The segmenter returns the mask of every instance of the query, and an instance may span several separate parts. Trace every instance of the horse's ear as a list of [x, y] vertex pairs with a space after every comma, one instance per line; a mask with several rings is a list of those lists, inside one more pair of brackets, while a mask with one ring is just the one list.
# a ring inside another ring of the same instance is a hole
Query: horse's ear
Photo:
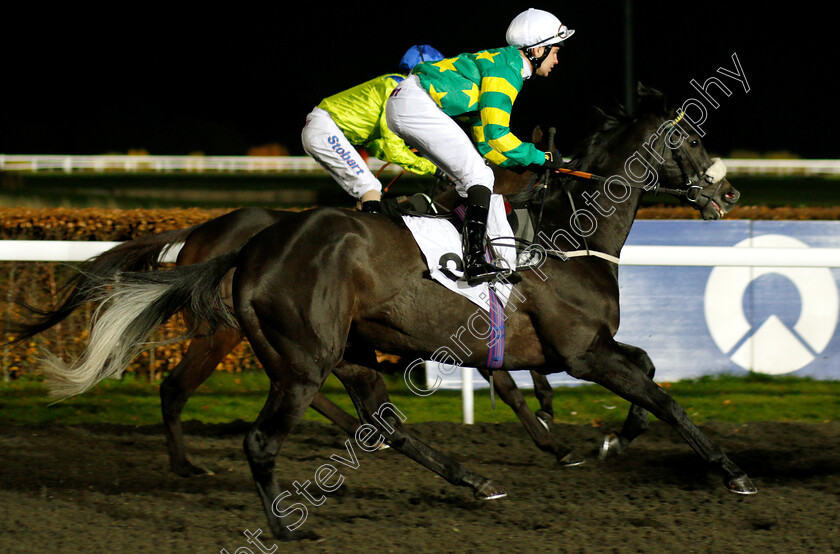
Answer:
[[531, 142], [534, 144], [538, 144], [542, 141], [543, 135], [542, 128], [538, 125], [533, 129], [532, 134], [532, 138]]
[[610, 117], [608, 113], [600, 107], [594, 106], [594, 118], [597, 125], [600, 126], [604, 124]]
[[658, 90], [647, 86], [638, 81], [637, 86], [637, 113], [643, 113], [664, 114], [667, 109], [667, 101], [665, 95]]
[[595, 106], [594, 109], [594, 115], [595, 119], [598, 124], [602, 124], [608, 120], [613, 119], [605, 110], [599, 107]]
[[617, 117], [600, 108], [595, 105], [594, 110], [595, 127], [596, 126], [604, 131], [614, 128], [619, 122]]

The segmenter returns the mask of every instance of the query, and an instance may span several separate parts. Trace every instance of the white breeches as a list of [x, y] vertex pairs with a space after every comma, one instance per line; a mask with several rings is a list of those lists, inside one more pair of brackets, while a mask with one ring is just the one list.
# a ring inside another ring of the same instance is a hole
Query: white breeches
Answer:
[[304, 150], [307, 154], [319, 162], [345, 191], [356, 199], [360, 199], [366, 193], [373, 190], [381, 191], [381, 184], [369, 169], [359, 153], [338, 127], [328, 112], [317, 107], [306, 117], [306, 122], [301, 134], [301, 139]]
[[466, 197], [466, 192], [470, 187], [478, 185], [493, 189], [494, 175], [474, 146], [471, 140], [455, 121], [444, 113], [421, 86], [416, 75], [411, 75], [395, 88], [386, 105], [386, 114], [388, 127], [410, 146], [415, 148], [440, 169], [456, 184], [456, 190], [462, 197]]

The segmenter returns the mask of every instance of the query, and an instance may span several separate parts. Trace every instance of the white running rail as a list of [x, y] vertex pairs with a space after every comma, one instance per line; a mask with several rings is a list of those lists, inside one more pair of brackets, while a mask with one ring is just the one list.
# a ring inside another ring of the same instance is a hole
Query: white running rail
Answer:
[[[250, 174], [324, 174], [324, 170], [315, 160], [307, 156], [166, 156], [109, 155], [89, 156], [54, 155], [18, 155], [0, 154], [0, 172], [31, 173], [124, 173], [145, 174], [168, 173], [184, 174], [217, 173]], [[840, 160], [822, 159], [801, 160], [795, 159], [776, 160], [770, 159], [733, 159], [724, 159], [729, 175], [813, 176], [840, 176]], [[385, 163], [375, 158], [368, 158], [368, 164], [372, 171], [378, 171]], [[392, 174], [402, 171], [397, 165], [388, 165], [383, 173]]]
[[[675, 246], [624, 246], [621, 255], [621, 266], [676, 266], [781, 267], [840, 267], [840, 248], [798, 248]], [[78, 262], [86, 260], [119, 244], [121, 242], [92, 241], [7, 240], [0, 240], [0, 261]], [[183, 243], [178, 243], [171, 248], [162, 261], [174, 261]]]
[[[97, 174], [104, 173], [119, 174], [123, 173], [142, 174], [172, 173], [179, 174], [223, 173], [242, 174], [288, 174], [327, 173], [314, 159], [307, 156], [235, 156], [215, 157], [193, 156], [139, 156], [117, 155], [89, 156], [35, 155], [16, 155], [0, 154], [0, 172], [31, 173], [62, 173]], [[368, 158], [368, 165], [372, 171], [377, 171], [386, 164], [375, 158]], [[385, 173], [399, 173], [402, 169], [394, 165], [390, 165], [385, 169]]]

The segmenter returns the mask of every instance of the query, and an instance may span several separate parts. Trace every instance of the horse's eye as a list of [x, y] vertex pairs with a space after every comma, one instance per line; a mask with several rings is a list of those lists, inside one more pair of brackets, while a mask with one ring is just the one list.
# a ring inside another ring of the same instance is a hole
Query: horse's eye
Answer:
[[696, 147], [700, 145], [699, 140], [695, 139], [692, 139], [689, 144], [690, 144], [691, 147]]

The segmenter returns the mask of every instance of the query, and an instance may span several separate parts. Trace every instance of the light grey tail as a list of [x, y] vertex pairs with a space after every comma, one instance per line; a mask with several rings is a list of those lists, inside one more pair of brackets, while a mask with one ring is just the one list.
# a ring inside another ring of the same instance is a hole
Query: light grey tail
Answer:
[[147, 272], [125, 272], [103, 279], [98, 284], [100, 292], [96, 299], [100, 303], [93, 317], [88, 346], [78, 359], [68, 364], [52, 353], [46, 353], [42, 359], [42, 370], [46, 378], [51, 397], [61, 399], [82, 393], [103, 379], [119, 377], [134, 357], [155, 345], [146, 341], [149, 334], [180, 310], [187, 309], [191, 310], [190, 327], [181, 339], [223, 325], [237, 328], [238, 324], [222, 299], [220, 284], [226, 273], [235, 267], [238, 250], [204, 263], [172, 269]]

